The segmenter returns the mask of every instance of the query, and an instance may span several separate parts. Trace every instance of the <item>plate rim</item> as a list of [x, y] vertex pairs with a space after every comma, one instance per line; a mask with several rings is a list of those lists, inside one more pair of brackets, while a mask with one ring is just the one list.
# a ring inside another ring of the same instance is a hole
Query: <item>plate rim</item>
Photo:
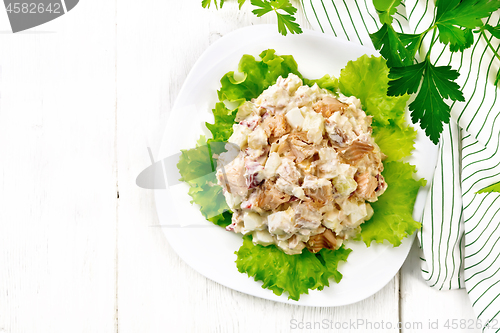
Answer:
[[[359, 302], [375, 294], [385, 287], [394, 277], [403, 265], [409, 253], [418, 230], [411, 235], [405, 237], [402, 243], [398, 248], [403, 248], [404, 252], [403, 259], [393, 274], [382, 282], [378, 283], [379, 287], [373, 289], [371, 292], [359, 297], [354, 297], [350, 301], [337, 304], [323, 305], [305, 304], [300, 301], [296, 301], [285, 299], [281, 296], [276, 296], [270, 289], [264, 289], [269, 297], [258, 295], [240, 288], [228, 285], [218, 280], [209, 274], [200, 271], [190, 260], [186, 258], [184, 253], [177, 248], [171, 238], [172, 233], [169, 234], [163, 227], [162, 229], [165, 236], [170, 245], [184, 262], [193, 269], [205, 277], [215, 282], [233, 290], [252, 296], [282, 303], [304, 306], [315, 307], [332, 307], [343, 306]], [[225, 35], [209, 46], [200, 56], [195, 63], [186, 77], [178, 94], [171, 110], [172, 115], [179, 106], [182, 101], [180, 97], [184, 96], [189, 83], [192, 81], [196, 82], [196, 76], [203, 61], [207, 57], [222, 44], [230, 41], [230, 39], [249, 32], [258, 33], [262, 30], [264, 32], [276, 32], [276, 25], [268, 24], [261, 24], [244, 27], [233, 31]], [[362, 45], [347, 41], [337, 37], [312, 30], [304, 29], [302, 36], [314, 36], [332, 40], [338, 43], [349, 45], [354, 45], [370, 50], [367, 54], [379, 56], [380, 55], [375, 49]], [[158, 208], [161, 204], [157, 190], [154, 192], [156, 208], [159, 221], [161, 221], [162, 217]], [[167, 134], [165, 129], [159, 151], [160, 153], [165, 150], [165, 143]], [[243, 273], [238, 274], [243, 274], [254, 283], [258, 283], [260, 288], [263, 281], [254, 281], [253, 277], [249, 277]], [[233, 268], [237, 271], [236, 264]], [[228, 71], [236, 69], [228, 68]]]

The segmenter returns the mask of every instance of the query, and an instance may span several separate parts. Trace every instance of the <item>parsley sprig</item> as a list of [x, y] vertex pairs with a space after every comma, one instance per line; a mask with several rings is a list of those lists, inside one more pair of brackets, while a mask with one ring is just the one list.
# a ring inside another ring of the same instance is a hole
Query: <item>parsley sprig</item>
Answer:
[[[272, 11], [276, 12], [278, 25], [278, 30], [282, 35], [286, 35], [288, 30], [293, 34], [298, 33], [302, 33], [302, 29], [300, 28], [299, 24], [295, 22], [296, 18], [294, 16], [297, 10], [290, 2], [289, 0], [251, 0], [251, 4], [260, 8], [251, 11], [260, 18], [263, 15]], [[285, 13], [280, 13], [280, 10]]]
[[[393, 26], [393, 18], [402, 0], [372, 0], [383, 27], [370, 35], [374, 46], [387, 61], [391, 80], [389, 90], [389, 95], [398, 96], [406, 93], [417, 95], [409, 106], [412, 121], [419, 124], [426, 134], [434, 143], [438, 142], [445, 123], [449, 123], [451, 111], [451, 103], [465, 100], [459, 85], [455, 82], [460, 74], [449, 66], [439, 66], [431, 60], [430, 55], [433, 47], [439, 42], [448, 46], [451, 52], [462, 52], [473, 45], [475, 33], [485, 40], [490, 50], [499, 61], [500, 55], [490, 41], [492, 37], [500, 40], [500, 24], [494, 27], [482, 21], [500, 8], [500, 0], [435, 0], [435, 16], [430, 26], [421, 33], [409, 34], [396, 31]], [[285, 35], [289, 32], [293, 34], [303, 32], [295, 18], [297, 10], [289, 0], [250, 0], [251, 4], [257, 8], [252, 11], [258, 18], [273, 11], [277, 16], [278, 29], [281, 34]], [[217, 8], [222, 7], [225, 0], [202, 0], [202, 6], [206, 8], [213, 2]], [[425, 52], [421, 52], [422, 43], [427, 38], [430, 46]], [[495, 85], [500, 82], [500, 69], [496, 78]], [[247, 0], [238, 0], [239, 9]], [[417, 61], [417, 53], [421, 59]]]
[[[390, 73], [391, 83], [388, 91], [389, 95], [398, 96], [405, 93], [417, 94], [413, 102], [409, 106], [413, 123], [419, 122], [421, 127], [434, 143], [438, 143], [443, 127], [443, 123], [449, 123], [451, 111], [450, 101], [465, 101], [459, 85], [455, 81], [460, 74], [449, 66], [439, 66], [431, 60], [430, 56], [432, 49], [438, 41], [448, 46], [451, 52], [462, 52], [472, 46], [474, 39], [473, 32], [480, 33], [496, 56], [500, 58], [485, 34], [486, 30], [496, 37], [500, 35], [500, 28], [484, 25], [482, 19], [489, 17], [492, 13], [500, 8], [500, 0], [437, 0], [434, 20], [428, 28], [419, 34], [407, 34], [397, 32], [392, 25], [393, 16], [402, 0], [373, 0], [374, 5], [377, 10], [382, 27], [370, 36], [374, 45], [387, 60], [387, 64], [391, 68]], [[421, 55], [421, 61], [416, 61], [416, 56], [421, 47], [423, 40], [432, 32], [429, 46], [426, 52]], [[500, 78], [497, 74], [497, 83]]]
[[[257, 8], [252, 11], [252, 13], [259, 17], [271, 12], [273, 12], [277, 15], [278, 31], [283, 35], [287, 35], [288, 31], [293, 34], [302, 33], [302, 30], [296, 20], [295, 14], [297, 10], [289, 0], [250, 0], [250, 3]], [[213, 1], [216, 8], [222, 8], [225, 0], [215, 0], [202, 0], [202, 6], [208, 9]], [[242, 6], [247, 0], [238, 0], [240, 10]]]

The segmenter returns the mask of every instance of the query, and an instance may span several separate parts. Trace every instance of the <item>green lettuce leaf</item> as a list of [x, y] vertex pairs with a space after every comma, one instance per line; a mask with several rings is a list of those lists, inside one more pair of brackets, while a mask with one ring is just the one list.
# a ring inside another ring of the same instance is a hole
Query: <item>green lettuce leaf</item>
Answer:
[[[231, 223], [231, 213], [226, 204], [220, 187], [215, 185], [215, 162], [212, 156], [223, 151], [219, 141], [226, 141], [232, 133], [232, 129], [237, 109], [231, 110], [222, 102], [229, 101], [240, 105], [243, 101], [258, 97], [266, 88], [275, 83], [278, 76], [287, 77], [290, 72], [298, 75], [308, 85], [318, 84], [322, 88], [327, 89], [335, 93], [339, 90], [347, 96], [353, 95], [359, 97], [366, 112], [373, 117], [373, 131], [376, 141], [386, 155], [384, 176], [389, 186], [386, 192], [372, 205], [375, 211], [374, 217], [363, 225], [359, 238], [369, 245], [372, 241], [381, 242], [386, 240], [396, 246], [400, 244], [402, 239], [415, 231], [421, 225], [412, 219], [413, 206], [418, 188], [425, 184], [425, 180], [415, 181], [412, 176], [416, 168], [404, 162], [396, 162], [411, 154], [416, 134], [415, 130], [406, 124], [404, 117], [408, 95], [396, 97], [387, 95], [389, 71], [384, 58], [363, 56], [357, 60], [349, 62], [342, 71], [339, 79], [328, 75], [316, 80], [304, 79], [298, 71], [297, 65], [292, 56], [277, 56], [274, 50], [266, 50], [260, 54], [261, 61], [249, 55], [243, 56], [238, 67], [242, 79], [236, 80], [233, 72], [227, 73], [221, 80], [221, 88], [218, 92], [219, 101], [214, 108], [214, 124], [207, 124], [207, 128], [211, 131], [213, 138], [206, 141], [201, 139], [197, 148], [183, 151], [178, 166], [182, 179], [189, 184], [192, 202], [198, 204], [203, 215], [215, 224], [225, 227]], [[236, 253], [238, 271], [246, 273], [257, 281], [263, 281], [263, 288], [271, 289], [277, 295], [287, 292], [290, 299], [298, 300], [300, 295], [314, 289], [320, 290], [329, 285], [329, 278], [339, 282], [342, 277], [337, 266], [340, 261], [345, 261], [351, 250], [343, 247], [336, 251], [324, 249], [315, 255], [305, 250], [301, 255], [287, 255], [274, 246], [265, 247], [253, 244], [250, 236], [245, 236], [241, 247]]]
[[181, 155], [177, 167], [181, 175], [180, 180], [189, 183], [191, 183], [198, 178], [203, 177], [213, 172], [214, 168], [210, 152], [204, 136], [201, 136], [197, 143], [197, 147], [189, 150], [181, 150]]
[[177, 167], [181, 176], [180, 180], [186, 182], [189, 186], [188, 194], [192, 197], [191, 203], [199, 205], [201, 214], [209, 220], [218, 225], [225, 226], [229, 224], [227, 220], [229, 208], [222, 193], [222, 188], [217, 184], [217, 180], [215, 175], [216, 167], [216, 163], [212, 158], [213, 153], [210, 142], [207, 142], [202, 135], [197, 143], [197, 147], [189, 150], [181, 150], [181, 155], [177, 164]]
[[209, 129], [213, 136], [212, 141], [227, 141], [231, 135], [233, 131], [232, 126], [235, 122], [234, 120], [238, 109], [232, 110], [228, 109], [223, 102], [218, 102], [212, 111], [214, 115], [214, 124], [206, 123], [206, 127]]
[[393, 125], [391, 120], [391, 125], [382, 127], [376, 126], [373, 127], [373, 135], [376, 142], [379, 146], [381, 150], [387, 157], [384, 162], [397, 161], [411, 155], [414, 148], [414, 141], [416, 138], [417, 133], [411, 126], [401, 127]]
[[348, 96], [355, 96], [360, 99], [365, 112], [373, 117], [373, 132], [375, 140], [380, 147], [382, 152], [388, 156], [387, 161], [397, 161], [411, 154], [416, 136], [416, 132], [412, 127], [408, 126], [405, 120], [405, 110], [409, 95], [396, 96], [387, 96], [387, 92], [389, 85], [389, 70], [384, 59], [380, 57], [368, 56], [364, 55], [355, 61], [350, 61], [342, 71], [339, 80], [339, 87], [341, 92]]
[[232, 71], [225, 74], [221, 80], [221, 88], [218, 92], [219, 101], [237, 101], [242, 99], [247, 100], [257, 97], [268, 87], [276, 83], [277, 78], [281, 76], [286, 78], [291, 72], [302, 78], [301, 74], [298, 71], [298, 67], [293, 57], [288, 55], [278, 56], [275, 54], [275, 50], [269, 49], [264, 51], [259, 55], [262, 60], [258, 61], [252, 55], [244, 55], [239, 62], [238, 70], [244, 77], [238, 81], [234, 77], [235, 73]]
[[362, 225], [361, 237], [368, 247], [372, 241], [381, 242], [386, 240], [395, 246], [399, 246], [403, 238], [411, 234], [421, 226], [418, 222], [414, 221], [412, 217], [413, 207], [419, 187], [425, 185], [425, 180], [414, 181], [413, 176], [416, 168], [407, 163], [397, 162], [411, 154], [416, 136], [416, 131], [406, 123], [404, 116], [409, 95], [396, 96], [387, 96], [389, 84], [389, 70], [383, 58], [365, 55], [354, 61], [350, 61], [342, 71], [339, 80], [340, 91], [347, 96], [353, 95], [359, 98], [367, 114], [373, 116], [373, 132], [375, 140], [383, 153], [387, 155], [384, 165], [384, 177], [388, 185], [388, 189], [372, 206], [375, 212], [371, 220]]
[[[188, 183], [190, 187], [188, 193], [193, 199], [191, 202], [200, 205], [200, 211], [204, 217], [208, 219], [214, 217], [223, 213], [229, 209], [226, 203], [225, 198], [222, 192], [222, 187], [217, 184], [217, 180], [215, 176], [215, 172], [213, 172], [208, 175], [197, 179]], [[215, 220], [219, 222], [219, 219]]]
[[334, 251], [323, 249], [315, 255], [307, 250], [298, 255], [288, 255], [273, 245], [265, 247], [260, 245], [255, 245], [252, 243], [251, 236], [248, 235], [243, 238], [243, 244], [237, 252], [236, 250], [237, 257], [236, 264], [239, 271], [253, 277], [255, 281], [263, 281], [262, 288], [271, 289], [277, 296], [287, 291], [289, 299], [299, 300], [301, 294], [308, 294], [309, 290], [323, 290], [324, 286], [329, 286], [329, 279], [332, 278], [338, 283], [341, 279], [342, 275], [338, 270], [338, 265], [340, 261], [345, 261], [352, 250], [347, 249], [343, 246], [339, 249]]
[[215, 216], [211, 218], [208, 218], [209, 221], [215, 224], [224, 228], [231, 224], [232, 223], [231, 218], [232, 220], [232, 212], [228, 210], [229, 211], [226, 211], [221, 214]]
[[355, 61], [349, 61], [344, 69], [342, 69], [339, 79], [339, 87], [341, 92], [347, 96], [355, 96], [360, 99], [363, 107], [366, 112], [373, 117], [374, 124], [381, 127], [390, 125], [390, 121], [399, 126], [406, 127], [404, 115], [409, 95], [395, 96], [388, 96], [387, 92], [389, 85], [389, 70], [386, 64], [386, 60], [381, 57], [363, 55]]
[[399, 246], [403, 238], [408, 236], [421, 227], [420, 223], [415, 221], [412, 216], [413, 208], [418, 190], [421, 186], [425, 186], [426, 182], [424, 179], [416, 180], [412, 177], [415, 172], [415, 166], [397, 161], [385, 163], [383, 174], [388, 187], [384, 194], [379, 197], [377, 201], [371, 204], [374, 211], [373, 217], [368, 221], [361, 225], [361, 237], [368, 247], [372, 241], [382, 243], [385, 239], [395, 246]]
[[[232, 133], [232, 127], [238, 108], [232, 110], [226, 107], [225, 101], [237, 103], [238, 107], [245, 101], [259, 96], [265, 89], [274, 84], [279, 76], [286, 77], [292, 72], [302, 78], [298, 70], [297, 64], [292, 56], [287, 55], [281, 56], [276, 56], [275, 50], [269, 49], [262, 52], [260, 55], [261, 60], [256, 60], [252, 55], [244, 55], [240, 60], [238, 69], [243, 78], [238, 80], [234, 78], [235, 73], [232, 71], [224, 75], [221, 80], [221, 87], [217, 94], [220, 101], [213, 110], [214, 118], [214, 124], [206, 123], [207, 128], [211, 131], [214, 141], [227, 141]], [[321, 82], [326, 86], [331, 86], [334, 80], [324, 77]]]
[[336, 93], [339, 86], [338, 81], [338, 79], [327, 74], [322, 77], [323, 78], [311, 80], [304, 78], [303, 79], [304, 84], [309, 85], [307, 86], [312, 86], [317, 83], [319, 87], [331, 91], [332, 93]]

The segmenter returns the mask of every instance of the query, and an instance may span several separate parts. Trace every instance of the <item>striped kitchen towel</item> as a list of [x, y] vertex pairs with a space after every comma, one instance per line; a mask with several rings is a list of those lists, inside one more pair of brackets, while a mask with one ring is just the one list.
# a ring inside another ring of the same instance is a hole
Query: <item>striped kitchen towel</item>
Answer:
[[[500, 318], [500, 193], [477, 193], [482, 189], [500, 181], [500, 103], [496, 103], [499, 91], [493, 83], [500, 65], [484, 39], [475, 34], [474, 44], [463, 53], [452, 53], [442, 44], [434, 45], [431, 59], [439, 65], [449, 65], [460, 72], [457, 82], [461, 87], [466, 101], [453, 104], [450, 124], [445, 126], [440, 141], [437, 163], [422, 219], [423, 228], [418, 234], [422, 255], [422, 275], [429, 285], [440, 290], [467, 288], [476, 316], [483, 322]], [[369, 34], [377, 31], [381, 26], [372, 0], [300, 0], [306, 16], [314, 29], [367, 46], [372, 46]], [[422, 32], [431, 25], [435, 14], [434, 0], [406, 0], [398, 7], [393, 24], [400, 32], [411, 33]], [[494, 27], [500, 22], [500, 12], [495, 12], [485, 21]], [[500, 47], [498, 40], [488, 34], [489, 42], [498, 51]]]

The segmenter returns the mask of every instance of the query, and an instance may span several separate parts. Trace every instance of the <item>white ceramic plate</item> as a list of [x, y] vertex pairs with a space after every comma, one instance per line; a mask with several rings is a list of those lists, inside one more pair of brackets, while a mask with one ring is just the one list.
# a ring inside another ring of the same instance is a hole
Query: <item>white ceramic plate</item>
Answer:
[[[234, 252], [242, 245], [241, 235], [229, 232], [206, 221], [197, 208], [189, 203], [191, 198], [187, 194], [187, 184], [174, 185], [176, 176], [172, 176], [172, 171], [166, 171], [170, 186], [165, 190], [156, 190], [156, 204], [160, 223], [169, 243], [184, 261], [200, 273], [210, 279], [235, 290], [266, 299], [287, 303], [311, 306], [340, 306], [360, 301], [377, 292], [391, 280], [403, 264], [415, 237], [406, 238], [397, 249], [388, 244], [372, 244], [368, 249], [362, 242], [350, 242], [346, 244], [352, 251], [347, 262], [338, 265], [344, 279], [338, 284], [333, 283], [322, 291], [312, 291], [307, 295], [302, 295], [299, 301], [288, 300], [286, 295], [276, 296], [272, 291], [260, 288], [262, 284], [237, 271]], [[338, 76], [349, 60], [354, 60], [363, 54], [378, 55], [376, 51], [332, 36], [311, 31], [298, 35], [280, 36], [275, 25], [258, 25], [237, 30], [223, 37], [207, 49], [194, 66], [183, 85], [170, 116], [159, 154], [160, 159], [178, 154], [179, 150], [193, 148], [200, 135], [207, 132], [203, 125], [205, 121], [213, 121], [211, 110], [217, 101], [216, 90], [220, 88], [220, 78], [229, 71], [236, 70], [242, 54], [250, 54], [256, 56], [266, 49], [275, 49], [277, 54], [293, 55], [298, 64], [300, 72], [307, 78], [318, 78], [326, 74]], [[429, 156], [437, 155], [437, 148], [419, 132], [415, 153], [410, 161], [418, 167], [418, 176], [430, 179], [436, 162], [429, 161]], [[414, 217], [419, 220], [425, 199], [425, 192], [421, 191], [417, 200]]]

